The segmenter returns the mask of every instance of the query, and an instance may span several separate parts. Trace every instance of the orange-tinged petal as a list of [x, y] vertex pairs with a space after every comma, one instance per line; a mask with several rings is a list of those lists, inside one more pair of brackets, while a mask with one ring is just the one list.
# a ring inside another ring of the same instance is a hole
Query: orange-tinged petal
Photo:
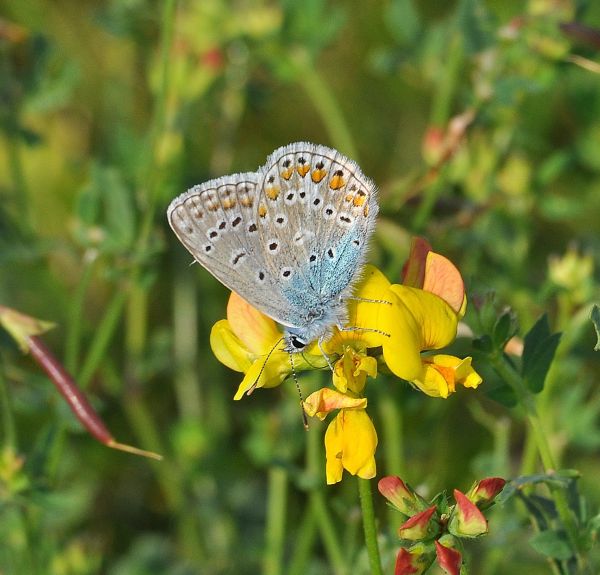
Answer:
[[[423, 365], [423, 372], [421, 376], [412, 380], [411, 383], [426, 394], [432, 397], [436, 397], [447, 398], [450, 394], [454, 392], [454, 383], [453, 374], [448, 372], [444, 374], [432, 364], [427, 363]], [[449, 376], [450, 383], [447, 378]]]
[[325, 435], [326, 456], [327, 460], [326, 467], [327, 483], [332, 484], [341, 481], [343, 469], [347, 470], [352, 474], [367, 479], [374, 477], [376, 473], [376, 467], [374, 455], [377, 444], [377, 435], [371, 420], [364, 410], [349, 410], [343, 409], [330, 424]]
[[251, 366], [255, 356], [246, 347], [235, 334], [232, 329], [228, 320], [220, 320], [212, 326], [210, 337], [210, 344], [214, 354], [219, 361], [231, 369], [236, 371], [243, 372], [247, 371]]
[[402, 277], [402, 283], [406, 286], [420, 288], [435, 294], [445, 300], [460, 317], [464, 315], [466, 308], [466, 299], [464, 283], [459, 271], [449, 259], [433, 251], [430, 244], [423, 237], [413, 237], [409, 257], [403, 268]]
[[411, 382], [429, 396], [446, 398], [450, 393], [454, 393], [456, 385], [460, 384], [466, 387], [476, 388], [482, 382], [482, 378], [471, 366], [471, 358], [460, 359], [454, 356], [441, 354], [424, 357], [423, 372], [420, 377]]
[[438, 295], [447, 302], [456, 313], [462, 312], [461, 317], [466, 309], [466, 300], [464, 283], [459, 271], [453, 263], [445, 257], [432, 251], [427, 254], [425, 266], [425, 273], [422, 289]]
[[411, 313], [420, 329], [420, 339], [419, 346], [420, 350], [443, 348], [455, 340], [458, 322], [458, 316], [442, 298], [432, 293], [414, 288], [395, 284], [390, 288]]
[[268, 353], [278, 339], [282, 338], [282, 334], [277, 328], [276, 324], [273, 320], [256, 309], [235, 292], [231, 292], [227, 308], [227, 318], [233, 332], [246, 347], [252, 352], [258, 355]]
[[359, 408], [364, 409], [367, 405], [367, 398], [356, 398], [339, 392], [330, 388], [322, 388], [309, 395], [304, 402], [303, 406], [306, 413], [311, 417], [316, 416], [321, 420], [325, 418], [328, 413], [336, 409], [349, 408]]

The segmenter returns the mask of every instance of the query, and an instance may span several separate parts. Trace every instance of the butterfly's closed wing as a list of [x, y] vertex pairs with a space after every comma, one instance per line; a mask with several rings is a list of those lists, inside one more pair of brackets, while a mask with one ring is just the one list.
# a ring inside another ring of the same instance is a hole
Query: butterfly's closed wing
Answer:
[[195, 187], [174, 200], [168, 208], [168, 220], [179, 239], [199, 262], [228, 288], [235, 291], [255, 307], [285, 326], [287, 349], [297, 351], [313, 340], [322, 337], [335, 325], [345, 322], [345, 297], [349, 296], [354, 282], [359, 276], [378, 209], [374, 184], [362, 174], [358, 165], [335, 150], [322, 146], [300, 142], [277, 149], [256, 173], [243, 173], [216, 179]]
[[192, 188], [172, 201], [167, 211], [168, 221], [175, 234], [196, 260], [229, 289], [236, 292], [255, 307], [280, 323], [286, 323], [280, 312], [286, 309], [286, 304], [273, 277], [266, 273], [265, 257], [257, 219], [258, 174], [254, 173], [241, 173], [214, 179]]

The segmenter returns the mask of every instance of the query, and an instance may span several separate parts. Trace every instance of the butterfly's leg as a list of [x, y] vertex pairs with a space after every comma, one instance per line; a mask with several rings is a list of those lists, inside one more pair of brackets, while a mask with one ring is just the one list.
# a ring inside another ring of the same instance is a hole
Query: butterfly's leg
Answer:
[[323, 348], [322, 344], [324, 337], [325, 336], [321, 336], [318, 340], [318, 345], [321, 352], [328, 364], [328, 365], [332, 372], [334, 371], [334, 368], [330, 360], [328, 355]]
[[379, 329], [356, 326], [346, 326], [346, 327], [338, 325], [338, 329], [343, 332], [362, 331], [370, 332], [379, 334], [389, 338], [392, 335]]
[[370, 299], [353, 296], [349, 296], [343, 299], [346, 301], [350, 300], [359, 302], [364, 303], [370, 303], [381, 304], [392, 305], [392, 302], [385, 300], [374, 299]]

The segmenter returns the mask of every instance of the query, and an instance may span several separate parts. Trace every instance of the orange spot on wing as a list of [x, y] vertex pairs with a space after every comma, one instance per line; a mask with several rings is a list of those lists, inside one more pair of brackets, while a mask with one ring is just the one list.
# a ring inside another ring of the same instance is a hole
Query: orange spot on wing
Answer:
[[308, 171], [309, 171], [310, 167], [308, 164], [304, 164], [302, 165], [298, 165], [296, 168], [297, 171], [301, 177], [304, 177]]
[[259, 206], [258, 213], [259, 217], [263, 218], [266, 217], [267, 211], [266, 205], [262, 204]]
[[329, 183], [329, 187], [334, 190], [337, 190], [345, 186], [346, 183], [343, 177], [337, 174], [336, 173], [331, 179]]
[[279, 186], [270, 186], [265, 189], [266, 196], [271, 200], [276, 200], [279, 196], [281, 190]]
[[359, 191], [356, 195], [353, 200], [353, 205], [356, 207], [360, 207], [364, 205], [366, 201], [366, 195], [363, 191]]
[[311, 177], [313, 182], [315, 183], [319, 183], [325, 176], [327, 172], [323, 169], [316, 169], [312, 172]]
[[282, 170], [280, 174], [283, 179], [288, 180], [290, 179], [293, 174], [293, 168], [289, 168]]
[[222, 202], [222, 205], [224, 210], [228, 210], [236, 206], [236, 202], [235, 198], [229, 197]]

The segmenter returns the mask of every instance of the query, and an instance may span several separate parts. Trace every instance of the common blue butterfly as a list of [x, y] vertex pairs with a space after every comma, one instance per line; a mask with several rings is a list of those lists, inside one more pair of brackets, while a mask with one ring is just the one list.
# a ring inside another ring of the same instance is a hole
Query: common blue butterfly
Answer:
[[364, 175], [357, 164], [334, 149], [299, 141], [276, 149], [256, 172], [239, 173], [214, 179], [193, 187], [172, 201], [167, 212], [169, 223], [178, 238], [198, 262], [229, 289], [236, 292], [253, 306], [284, 326], [285, 350], [298, 353], [315, 340], [322, 341], [335, 325], [342, 328], [347, 320], [346, 304], [364, 264], [368, 241], [373, 231], [378, 210], [376, 186]]

